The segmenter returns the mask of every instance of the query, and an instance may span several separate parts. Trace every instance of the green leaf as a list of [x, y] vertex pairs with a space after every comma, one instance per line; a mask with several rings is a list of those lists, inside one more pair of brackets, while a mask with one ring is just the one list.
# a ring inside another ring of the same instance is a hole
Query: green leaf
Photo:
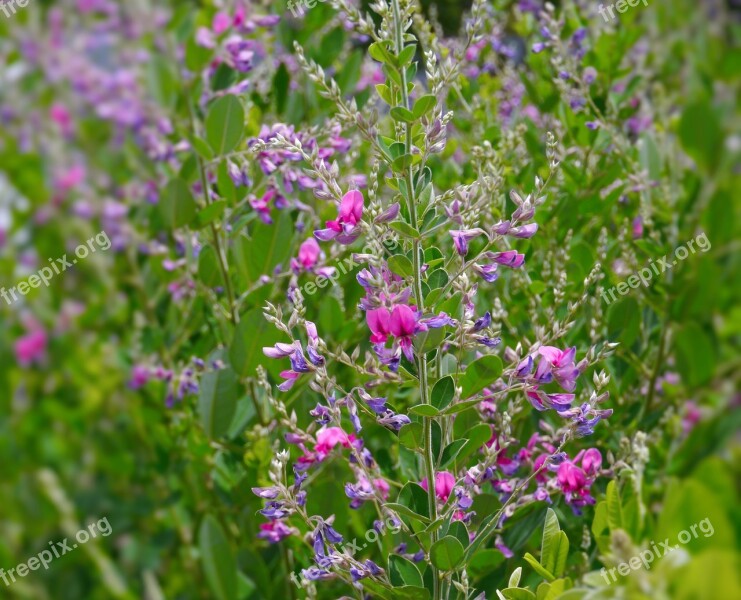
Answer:
[[608, 483], [606, 490], [607, 502], [607, 520], [611, 531], [623, 527], [622, 510], [622, 506], [619, 491], [616, 482], [613, 480]]
[[290, 81], [290, 77], [288, 70], [283, 62], [281, 62], [274, 75], [272, 88], [274, 92], [276, 107], [276, 111], [279, 115], [284, 112], [289, 93]]
[[441, 410], [448, 406], [454, 398], [455, 394], [455, 383], [453, 377], [449, 375], [438, 380], [433, 387], [431, 394], [431, 404]]
[[718, 110], [716, 110], [706, 98], [688, 106], [683, 110], [678, 132], [681, 143], [685, 150], [699, 166], [712, 173], [719, 165], [723, 150], [723, 133]]
[[250, 376], [254, 375], [256, 367], [266, 361], [261, 348], [273, 345], [281, 339], [275, 328], [266, 320], [262, 313], [261, 309], [254, 309], [241, 316], [239, 324], [236, 329], [232, 343], [229, 350], [229, 360], [233, 369], [241, 376]]
[[677, 368], [682, 378], [689, 386], [698, 387], [709, 382], [712, 378], [717, 365], [715, 347], [711, 339], [705, 332], [701, 326], [696, 323], [691, 322], [683, 325], [676, 333], [674, 337], [674, 351], [677, 362]]
[[440, 413], [446, 415], [455, 414], [463, 411], [467, 409], [480, 403], [481, 399], [477, 398], [477, 399], [458, 402], [450, 406]]
[[417, 46], [414, 44], [408, 46], [404, 47], [398, 56], [398, 62], [399, 66], [404, 67], [410, 64], [416, 54]]
[[505, 557], [499, 550], [491, 549], [485, 549], [476, 553], [470, 560], [467, 565], [467, 570], [474, 580], [478, 580], [495, 570], [499, 565], [505, 561]]
[[399, 106], [394, 107], [390, 110], [390, 114], [393, 119], [398, 122], [409, 123], [413, 123], [415, 120], [414, 114], [406, 108]]
[[169, 181], [162, 193], [159, 204], [159, 210], [167, 226], [173, 229], [182, 227], [190, 223], [195, 217], [197, 208], [189, 187], [185, 181], [176, 178]]
[[526, 553], [523, 558], [538, 574], [549, 582], [554, 580], [555, 576], [542, 566], [530, 553]]
[[397, 499], [399, 503], [409, 508], [422, 518], [425, 522], [430, 523], [428, 512], [428, 494], [419, 484], [412, 482], [408, 482], [400, 491]]
[[409, 560], [399, 555], [392, 554], [388, 556], [389, 577], [392, 585], [396, 586], [411, 585], [411, 586], [424, 587], [422, 576], [419, 570], [415, 564]]
[[412, 263], [405, 255], [400, 254], [392, 256], [388, 259], [388, 266], [391, 271], [403, 277], [412, 276], [414, 271]]
[[452, 536], [446, 536], [433, 544], [430, 550], [430, 560], [434, 566], [441, 570], [448, 571], [453, 569], [459, 564], [463, 557], [464, 553], [464, 548], [458, 539]]
[[437, 101], [436, 97], [433, 95], [424, 95], [418, 99], [415, 103], [413, 107], [413, 115], [416, 120], [420, 118], [431, 110], [436, 105]]
[[225, 95], [212, 103], [209, 107], [205, 122], [206, 136], [211, 147], [217, 155], [221, 156], [233, 150], [241, 140], [244, 128], [245, 115], [243, 107], [238, 98], [232, 95]]
[[542, 539], [541, 550], [541, 557], [540, 562], [545, 569], [550, 573], [554, 573], [558, 555], [558, 550], [559, 544], [558, 535], [560, 531], [560, 525], [556, 514], [551, 508], [547, 508]]
[[521, 578], [522, 571], [522, 567], [517, 567], [511, 575], [508, 583], [508, 587], [515, 588], [519, 587], [519, 585]]
[[208, 372], [201, 376], [198, 408], [202, 426], [209, 437], [218, 438], [227, 432], [234, 416], [238, 391], [238, 384], [236, 375], [231, 367]]
[[566, 566], [566, 562], [568, 557], [569, 543], [568, 537], [564, 531], [560, 531], [557, 538], [558, 544], [554, 574], [558, 577], [562, 576]]
[[213, 203], [197, 213], [194, 227], [200, 229], [221, 218], [225, 211], [227, 204], [225, 200], [220, 200]]
[[507, 588], [502, 591], [503, 596], [509, 600], [535, 600], [536, 598], [535, 594], [531, 591], [527, 589], [523, 588], [518, 588], [515, 587], [511, 588]]
[[402, 427], [399, 432], [399, 442], [405, 447], [413, 450], [417, 450], [423, 447], [424, 438], [423, 433], [423, 425], [418, 422], [412, 422], [403, 426]]
[[641, 311], [635, 298], [624, 298], [624, 299], [609, 306], [607, 313], [608, 339], [612, 341], [618, 341], [622, 344], [629, 347], [637, 340], [640, 333], [641, 317]]
[[491, 384], [499, 378], [502, 372], [503, 368], [501, 360], [497, 356], [491, 355], [486, 355], [468, 365], [465, 372], [460, 379], [460, 384], [462, 388], [461, 398], [465, 400], [469, 398]]
[[207, 515], [201, 524], [199, 531], [199, 548], [206, 579], [217, 600], [237, 600], [237, 564], [228, 540], [216, 518], [211, 515]]
[[212, 151], [206, 141], [201, 138], [197, 136], [190, 136], [189, 141], [195, 150], [200, 156], [206, 160], [212, 160], [214, 156]]
[[458, 460], [462, 461], [482, 447], [487, 442], [491, 439], [492, 436], [489, 424], [483, 423], [479, 423], [467, 431], [466, 434], [469, 440], [459, 453]]
[[384, 64], [395, 64], [395, 59], [388, 50], [384, 42], [375, 42], [368, 47], [368, 52], [373, 59]]
[[405, 515], [426, 524], [430, 522], [429, 518], [417, 512], [411, 508], [401, 503], [385, 503], [383, 506], [401, 515]]
[[377, 92], [382, 99], [389, 105], [394, 104], [394, 99], [390, 89], [387, 85], [383, 84], [378, 84], [375, 86]]
[[208, 287], [214, 287], [223, 283], [219, 267], [217, 254], [214, 248], [210, 245], [206, 245], [200, 251], [198, 259], [198, 275], [200, 280]]
[[410, 408], [408, 412], [411, 414], [418, 415], [426, 417], [435, 417], [439, 415], [438, 409], [431, 405], [427, 404], [419, 404]]
[[247, 256], [244, 256], [247, 273], [250, 282], [255, 282], [263, 275], [270, 275], [276, 266], [287, 262], [292, 250], [291, 242], [294, 232], [293, 224], [290, 215], [287, 211], [283, 211], [280, 217], [274, 224], [256, 223], [252, 232], [251, 243], [245, 245], [244, 250]]
[[388, 225], [393, 229], [408, 238], [413, 239], [419, 239], [420, 235], [416, 229], [410, 225], [402, 221], [393, 221]]
[[468, 441], [465, 437], [451, 442], [443, 451], [440, 461], [439, 467], [442, 469], [455, 460], [457, 456]]
[[403, 154], [393, 160], [392, 165], [393, 170], [397, 172], [402, 172], [409, 168], [414, 162], [414, 156], [411, 154]]

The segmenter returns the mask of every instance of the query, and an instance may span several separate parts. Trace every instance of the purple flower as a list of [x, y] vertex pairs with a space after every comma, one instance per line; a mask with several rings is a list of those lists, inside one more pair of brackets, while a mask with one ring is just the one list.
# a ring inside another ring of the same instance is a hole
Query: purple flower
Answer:
[[301, 570], [301, 575], [306, 579], [312, 581], [327, 580], [332, 579], [336, 576], [334, 574], [326, 570], [315, 567], [309, 567], [311, 568]]
[[456, 250], [459, 255], [464, 256], [468, 253], [468, 243], [472, 240], [481, 235], [485, 235], [485, 231], [479, 228], [473, 228], [475, 229], [463, 230], [452, 230], [449, 232], [453, 239]]
[[538, 229], [538, 225], [536, 223], [532, 223], [527, 225], [516, 227], [511, 228], [508, 233], [513, 236], [519, 238], [524, 239], [528, 239], [534, 236]]
[[491, 314], [488, 310], [484, 316], [478, 319], [474, 324], [471, 330], [473, 332], [478, 332], [490, 326], [492, 321]]
[[487, 257], [499, 264], [505, 266], [512, 268], [519, 268], [524, 264], [525, 258], [524, 254], [519, 253], [513, 249], [508, 251], [495, 253], [487, 253]]
[[270, 487], [264, 487], [266, 488], [254, 487], [252, 489], [253, 493], [262, 498], [267, 499], [273, 499], [277, 498], [280, 493], [280, 489], [275, 486]]
[[379, 424], [390, 427], [396, 431], [400, 430], [402, 426], [409, 424], [411, 422], [409, 418], [405, 415], [395, 414], [391, 411], [387, 411], [383, 416], [378, 418], [377, 421]]
[[489, 283], [492, 283], [498, 279], [498, 265], [494, 264], [482, 265], [474, 262], [473, 268], [476, 273], [480, 275], [483, 279]]

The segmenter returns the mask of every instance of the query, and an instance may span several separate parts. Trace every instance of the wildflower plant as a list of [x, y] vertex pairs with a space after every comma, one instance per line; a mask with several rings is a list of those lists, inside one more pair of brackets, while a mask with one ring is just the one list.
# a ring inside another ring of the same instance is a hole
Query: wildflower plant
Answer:
[[[738, 96], [738, 28], [730, 8], [703, 8], [690, 24], [690, 0], [675, 10], [654, 2], [607, 22], [587, 1], [476, 0], [467, 8], [399, 0], [305, 2], [301, 11], [257, 2], [117, 3], [106, 0], [66, 0], [29, 6], [0, 26], [0, 172], [0, 271], [10, 284], [29, 281], [17, 302], [0, 304], [8, 346], [0, 377], [5, 395], [8, 479], [8, 521], [0, 524], [0, 557], [36, 555], [38, 539], [80, 529], [88, 514], [108, 515], [114, 535], [16, 590], [25, 597], [152, 597], [238, 599], [306, 598], [461, 599], [714, 598], [738, 596], [733, 434], [739, 427], [736, 214]], [[99, 231], [108, 248], [64, 268], [42, 289], [31, 282], [48, 257], [66, 256]], [[632, 285], [653, 261], [701, 238], [704, 245], [646, 286]], [[612, 285], [632, 290], [609, 303], [602, 301]], [[665, 552], [680, 533], [694, 536], [675, 552]]]

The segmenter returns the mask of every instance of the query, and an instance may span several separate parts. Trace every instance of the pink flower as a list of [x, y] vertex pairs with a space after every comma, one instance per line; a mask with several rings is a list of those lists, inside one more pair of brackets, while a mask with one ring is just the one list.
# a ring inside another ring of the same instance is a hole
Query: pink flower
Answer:
[[370, 341], [374, 343], [385, 343], [391, 331], [390, 328], [390, 322], [391, 316], [389, 312], [386, 308], [382, 307], [380, 308], [366, 311], [366, 319], [368, 326], [372, 333]]
[[55, 103], [50, 107], [49, 112], [50, 118], [59, 126], [60, 130], [64, 136], [69, 136], [72, 132], [72, 122], [70, 113], [65, 106], [59, 103]]
[[77, 186], [84, 180], [85, 174], [85, 168], [79, 164], [71, 168], [57, 177], [56, 182], [56, 186], [59, 187], [61, 192], [64, 193]]
[[355, 438], [353, 434], [349, 435], [339, 427], [330, 427], [319, 430], [316, 435], [317, 443], [314, 449], [321, 460], [328, 455], [335, 446], [340, 445], [345, 448], [349, 448], [351, 443]]
[[48, 339], [46, 333], [43, 329], [37, 329], [17, 339], [14, 345], [14, 349], [17, 361], [20, 365], [25, 367], [34, 362], [42, 359], [46, 351]]
[[587, 480], [584, 471], [569, 461], [565, 461], [559, 466], [557, 474], [557, 480], [562, 490], [567, 493], [580, 492], [587, 484]]
[[357, 226], [362, 218], [364, 203], [364, 199], [362, 193], [357, 190], [351, 190], [346, 193], [341, 200], [338, 212], [338, 216], [336, 220], [326, 222], [327, 229], [317, 230], [314, 233], [315, 237], [321, 241], [329, 241], [335, 239], [340, 243], [346, 245], [351, 243], [357, 238], [359, 234]]
[[348, 223], [352, 225], [356, 225], [361, 220], [364, 206], [364, 199], [362, 193], [357, 190], [351, 190], [344, 195], [340, 203], [339, 216], [339, 221], [343, 223]]
[[132, 368], [131, 377], [129, 381], [129, 387], [134, 390], [139, 389], [147, 383], [150, 377], [150, 369], [143, 365], [136, 365]]
[[[443, 502], [446, 502], [455, 485], [456, 479], [452, 474], [446, 471], [442, 471], [435, 474], [435, 496]], [[428, 485], [427, 478], [424, 478], [420, 485], [424, 490], [428, 491]]]
[[581, 463], [583, 469], [588, 476], [592, 477], [598, 473], [602, 464], [602, 457], [600, 451], [595, 448], [589, 448], [583, 455]]
[[223, 12], [219, 12], [215, 14], [212, 23], [212, 29], [215, 35], [219, 35], [225, 31], [230, 27], [232, 23], [232, 19], [227, 13]]
[[642, 237], [644, 232], [643, 221], [642, 217], [638, 216], [633, 220], [632, 225], [632, 231], [633, 239], [638, 239]]
[[385, 500], [388, 498], [390, 488], [388, 483], [384, 479], [380, 478], [373, 479], [373, 482], [375, 487], [379, 492], [382, 498]]
[[276, 543], [292, 534], [293, 530], [284, 524], [282, 521], [276, 520], [265, 523], [259, 524], [260, 532], [257, 536], [272, 543]]
[[292, 267], [294, 267], [294, 271], [298, 271], [302, 269], [307, 270], [311, 270], [318, 262], [319, 258], [321, 255], [321, 250], [318, 244], [314, 238], [309, 238], [302, 243], [299, 249], [298, 256], [298, 260], [292, 260]]
[[573, 392], [576, 386], [575, 380], [580, 375], [580, 370], [574, 364], [576, 350], [575, 346], [564, 351], [552, 346], [543, 346], [539, 348], [538, 353], [549, 363], [553, 377], [563, 389], [569, 392]]
[[395, 337], [402, 338], [409, 337], [415, 334], [416, 318], [414, 311], [407, 305], [395, 305], [390, 318], [390, 331]]

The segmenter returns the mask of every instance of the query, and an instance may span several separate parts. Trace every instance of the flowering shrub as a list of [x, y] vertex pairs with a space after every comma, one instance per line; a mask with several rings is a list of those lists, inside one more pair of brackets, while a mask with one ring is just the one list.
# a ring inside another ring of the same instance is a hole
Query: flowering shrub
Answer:
[[[115, 3], [108, 0], [72, 0], [18, 10], [0, 45], [8, 65], [1, 70], [0, 262], [9, 295], [3, 294], [5, 429], [9, 481], [22, 491], [2, 490], [10, 508], [0, 555], [9, 566], [55, 535], [106, 515], [115, 535], [8, 588], [19, 597], [58, 597], [494, 599], [713, 598], [739, 596], [734, 434], [739, 426], [737, 358], [739, 326], [734, 188], [738, 178], [738, 11], [732, 5], [675, 8], [641, 4], [607, 22], [590, 2], [476, 1], [456, 19], [436, 5], [380, 0], [368, 5], [339, 0], [295, 10], [247, 3]], [[38, 292], [31, 275], [100, 231], [109, 247], [72, 264]], [[689, 529], [695, 538], [642, 571], [632, 564], [657, 539], [675, 539]], [[650, 286], [639, 287], [641, 268], [676, 249], [677, 261]], [[605, 303], [605, 291], [616, 285], [621, 297]]]

